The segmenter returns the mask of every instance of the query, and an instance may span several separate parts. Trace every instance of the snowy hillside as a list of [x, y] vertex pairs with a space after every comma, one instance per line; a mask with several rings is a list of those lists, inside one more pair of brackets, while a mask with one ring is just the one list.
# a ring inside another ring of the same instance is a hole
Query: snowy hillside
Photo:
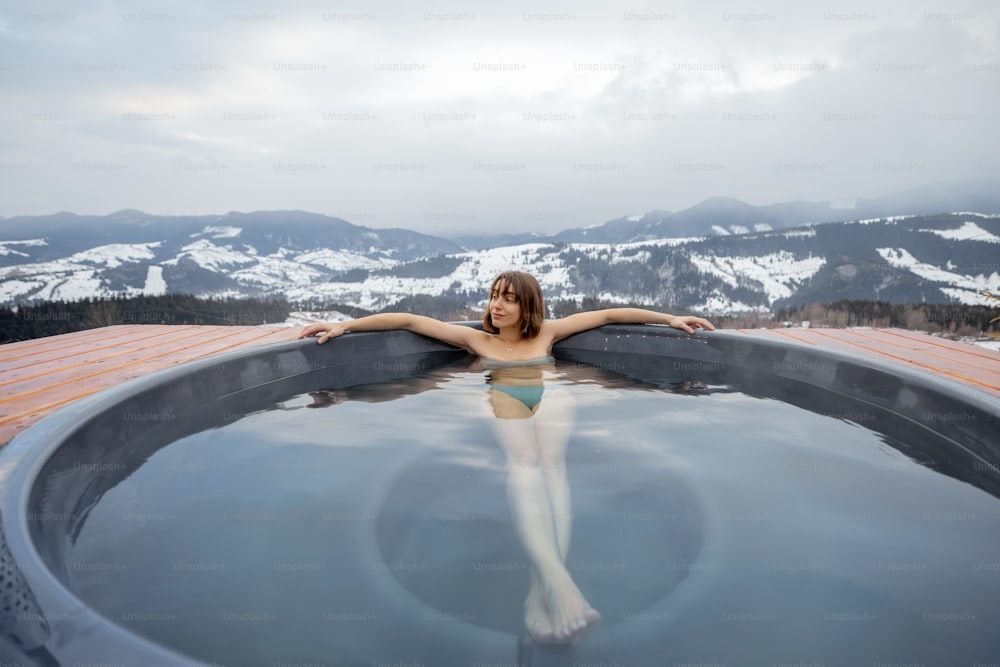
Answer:
[[702, 313], [767, 312], [781, 306], [849, 299], [913, 302], [984, 304], [981, 288], [1000, 293], [1000, 217], [971, 213], [867, 219], [863, 223], [832, 223], [773, 230], [760, 226], [753, 232], [715, 236], [655, 239], [619, 244], [545, 241], [462, 252], [449, 242], [400, 230], [371, 230], [324, 218], [320, 230], [302, 213], [295, 223], [283, 224], [279, 213], [231, 214], [218, 219], [195, 219], [189, 224], [126, 226], [128, 243], [110, 241], [107, 234], [87, 248], [82, 236], [70, 242], [65, 236], [45, 235], [46, 224], [23, 224], [18, 228], [33, 230], [17, 239], [11, 228], [0, 228], [0, 302], [10, 304], [116, 295], [187, 293], [203, 296], [280, 296], [319, 308], [334, 304], [379, 310], [414, 295], [459, 297], [471, 306], [481, 306], [490, 280], [502, 270], [519, 269], [536, 275], [550, 300], [597, 298], [613, 302], [668, 306]]

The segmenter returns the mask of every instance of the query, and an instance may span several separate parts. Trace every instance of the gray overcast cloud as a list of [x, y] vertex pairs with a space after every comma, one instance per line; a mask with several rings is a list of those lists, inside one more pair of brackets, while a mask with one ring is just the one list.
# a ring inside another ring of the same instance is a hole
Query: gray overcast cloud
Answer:
[[507, 4], [468, 2], [450, 4], [295, 2], [104, 2], [0, 3], [0, 85], [4, 99], [0, 141], [0, 216], [68, 211], [101, 214], [131, 207], [158, 214], [196, 214], [265, 209], [300, 209], [330, 214], [373, 227], [406, 227], [430, 233], [551, 232], [660, 208], [678, 211], [714, 194], [761, 204], [799, 199], [850, 201], [935, 182], [1000, 178], [1000, 4], [993, 0], [963, 3], [921, 0], [890, 2], [664, 2]]

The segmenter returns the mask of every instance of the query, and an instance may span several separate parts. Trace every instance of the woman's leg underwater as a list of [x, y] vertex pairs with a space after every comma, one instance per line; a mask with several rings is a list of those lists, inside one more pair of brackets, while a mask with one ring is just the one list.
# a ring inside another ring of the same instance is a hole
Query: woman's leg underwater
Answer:
[[551, 398], [553, 402], [543, 410], [540, 404], [535, 417], [522, 402], [498, 392], [491, 392], [490, 400], [495, 418], [490, 423], [508, 458], [508, 495], [516, 531], [532, 563], [531, 589], [525, 604], [525, 623], [530, 634], [539, 642], [570, 642], [600, 619], [582, 596], [564, 565], [571, 533], [571, 514], [569, 489], [565, 468], [565, 450], [572, 428], [573, 404], [568, 392], [558, 390], [542, 400], [543, 404]]
[[575, 414], [575, 402], [568, 390], [557, 388], [547, 392], [535, 411], [534, 426], [539, 459], [544, 478], [555, 527], [557, 543], [562, 561], [565, 562], [570, 548], [572, 529], [572, 517], [571, 494], [567, 476], [565, 455], [567, 446], [572, 433]]

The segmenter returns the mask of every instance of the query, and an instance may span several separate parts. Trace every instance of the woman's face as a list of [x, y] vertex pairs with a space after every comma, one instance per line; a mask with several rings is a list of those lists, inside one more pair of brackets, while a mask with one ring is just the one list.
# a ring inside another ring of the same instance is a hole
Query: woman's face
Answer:
[[510, 290], [510, 285], [505, 283], [498, 283], [494, 287], [489, 299], [489, 311], [493, 325], [497, 328], [513, 326], [517, 327], [521, 326], [521, 308], [516, 294]]

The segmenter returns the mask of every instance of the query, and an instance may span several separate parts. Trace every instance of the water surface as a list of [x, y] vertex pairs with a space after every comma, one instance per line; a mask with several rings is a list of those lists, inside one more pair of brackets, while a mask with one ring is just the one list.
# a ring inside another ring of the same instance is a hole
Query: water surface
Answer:
[[[899, 442], [865, 427], [871, 415], [849, 407], [817, 413], [727, 387], [666, 381], [654, 387], [596, 369], [561, 363], [547, 381], [570, 392], [577, 406], [566, 462], [572, 493], [574, 535], [566, 567], [603, 619], [601, 627], [573, 649], [535, 651], [534, 659], [631, 664], [759, 664], [988, 663], [999, 655], [997, 601], [1000, 597], [1000, 500], [912, 460], [901, 451], [933, 451], [934, 443]], [[66, 552], [71, 589], [108, 618], [189, 655], [226, 665], [418, 663], [432, 665], [488, 663], [499, 651], [513, 662], [528, 582], [528, 562], [514, 532], [505, 489], [507, 464], [490, 428], [483, 371], [463, 363], [397, 383], [297, 395], [250, 412], [224, 415], [224, 424], [164, 446], [95, 504]], [[451, 647], [457, 636], [470, 646]]]

